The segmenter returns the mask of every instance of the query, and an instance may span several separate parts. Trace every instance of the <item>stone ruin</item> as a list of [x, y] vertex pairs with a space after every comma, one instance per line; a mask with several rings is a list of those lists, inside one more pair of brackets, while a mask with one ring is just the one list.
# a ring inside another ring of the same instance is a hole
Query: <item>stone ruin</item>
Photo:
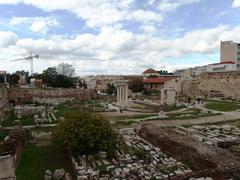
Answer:
[[7, 91], [6, 85], [2, 84], [0, 84], [0, 121], [2, 120], [4, 116], [6, 111], [7, 111], [8, 106]]
[[46, 104], [50, 105], [55, 106], [63, 104], [67, 102], [69, 102], [75, 99], [71, 98], [47, 98], [33, 97], [33, 103]]
[[177, 131], [180, 133], [186, 134], [192, 137], [196, 140], [202, 142], [202, 143], [218, 147], [225, 149], [227, 149], [233, 153], [240, 157], [240, 128], [237, 127], [229, 124], [225, 124], [223, 125], [214, 125], [204, 126], [196, 125], [188, 128], [180, 127], [182, 126], [177, 126]]
[[[206, 143], [200, 141], [200, 134], [204, 134], [203, 132], [199, 132], [199, 134], [193, 133], [190, 129], [189, 131], [185, 131], [186, 128], [180, 128], [176, 129], [157, 126], [150, 123], [145, 123], [139, 131], [139, 135], [146, 140], [150, 142], [161, 149], [165, 153], [173, 157], [182, 162], [185, 162], [190, 165], [190, 166], [193, 171], [192, 173], [186, 174], [182, 177], [178, 177], [177, 179], [188, 179], [194, 177], [199, 177], [208, 176], [214, 179], [227, 179], [231, 178], [240, 179], [240, 164], [239, 157], [235, 154], [224, 148], [221, 148], [217, 146], [213, 146], [213, 141], [208, 140], [206, 140]], [[207, 135], [214, 137], [213, 133], [206, 132]], [[238, 131], [234, 130], [233, 129], [233, 133], [238, 134]]]
[[[134, 154], [126, 151], [118, 146], [116, 154], [116, 158], [111, 160], [107, 159], [107, 155], [106, 152], [99, 152], [100, 159], [96, 159], [92, 156], [87, 156], [85, 155], [72, 157], [72, 161], [74, 168], [78, 173], [77, 180], [98, 179], [104, 180], [107, 179], [152, 179], [150, 178], [162, 179], [173, 178], [178, 175], [183, 175], [183, 174], [192, 172], [187, 166], [180, 162], [164, 154], [159, 148], [155, 147], [143, 139], [139, 137], [134, 129], [124, 129], [119, 133], [123, 136], [124, 142], [129, 148], [138, 152]], [[142, 154], [145, 157], [141, 157]], [[104, 170], [101, 168], [106, 168]]]
[[161, 105], [167, 105], [171, 106], [176, 104], [176, 95], [177, 93], [175, 89], [173, 88], [162, 88], [161, 91]]
[[26, 147], [27, 143], [27, 131], [23, 129], [19, 128], [21, 129], [11, 129], [8, 136], [6, 136], [3, 142], [2, 155], [1, 157], [0, 155], [0, 179], [5, 179], [14, 180], [15, 178], [15, 171], [17, 168], [19, 164], [25, 147]]
[[44, 180], [72, 180], [72, 178], [70, 174], [65, 171], [65, 169], [55, 169], [54, 172], [50, 171], [51, 170], [46, 170], [45, 173]]
[[20, 119], [24, 116], [32, 116], [34, 117], [34, 121], [37, 126], [43, 125], [45, 123], [52, 123], [57, 121], [57, 120], [54, 114], [54, 108], [52, 107], [40, 106], [26, 105], [22, 106], [18, 105], [19, 106], [15, 106], [15, 108], [14, 112], [18, 119]]
[[39, 103], [45, 103], [49, 104], [62, 103], [63, 101], [75, 99], [80, 100], [89, 100], [93, 98], [96, 98], [96, 93], [92, 90], [75, 89], [71, 88], [70, 89], [58, 88], [9, 88], [8, 91], [8, 100], [13, 104], [23, 104], [27, 102], [39, 101]]

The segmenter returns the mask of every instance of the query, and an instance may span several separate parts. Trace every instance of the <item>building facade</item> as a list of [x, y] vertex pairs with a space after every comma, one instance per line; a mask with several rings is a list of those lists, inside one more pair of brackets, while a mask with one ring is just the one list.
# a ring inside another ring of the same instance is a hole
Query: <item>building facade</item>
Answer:
[[239, 70], [240, 68], [240, 43], [238, 43], [231, 41], [221, 41], [220, 54], [221, 52], [221, 62], [233, 61], [236, 65]]
[[144, 85], [144, 89], [150, 91], [161, 91], [161, 89], [165, 87], [165, 84], [169, 81], [174, 80], [171, 82], [169, 82], [169, 86], [171, 83], [171, 86], [177, 86], [172, 84], [173, 83], [178, 83], [178, 81], [174, 81], [178, 78], [174, 76], [169, 76], [167, 77], [162, 77], [154, 78], [150, 78], [143, 80]]
[[213, 64], [209, 64], [207, 67], [207, 72], [221, 72], [232, 71], [236, 71], [237, 69], [237, 64], [236, 66], [235, 62], [231, 61], [224, 61], [226, 62], [222, 62]]
[[149, 69], [145, 70], [142, 74], [144, 79], [146, 79], [151, 76], [155, 76], [158, 77], [160, 75], [159, 72], [153, 69]]

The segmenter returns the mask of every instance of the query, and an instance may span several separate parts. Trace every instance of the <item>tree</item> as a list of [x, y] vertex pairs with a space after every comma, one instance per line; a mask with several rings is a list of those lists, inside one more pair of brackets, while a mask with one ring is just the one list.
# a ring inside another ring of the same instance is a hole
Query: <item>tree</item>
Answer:
[[59, 142], [65, 147], [72, 151], [73, 153], [80, 154], [94, 154], [100, 151], [106, 151], [110, 157], [112, 155], [116, 146], [117, 141], [116, 134], [113, 130], [109, 121], [105, 120], [102, 116], [85, 112], [80, 112], [78, 113], [66, 113], [64, 116], [64, 120], [58, 123], [55, 132], [55, 139]]
[[25, 77], [29, 76], [29, 72], [24, 70], [20, 70], [22, 71], [17, 71], [14, 73], [20, 76], [27, 76]]
[[44, 83], [48, 85], [49, 86], [53, 86], [55, 82], [57, 74], [58, 74], [56, 68], [54, 67], [51, 67], [47, 68], [47, 69], [43, 71], [42, 76]]
[[9, 78], [9, 84], [12, 86], [16, 85], [17, 83], [18, 85], [18, 79], [19, 81], [20, 77], [18, 74], [14, 73], [10, 75]]
[[60, 87], [67, 88], [74, 87], [74, 83], [73, 78], [69, 77], [66, 76], [62, 74], [58, 74], [55, 78], [55, 80], [53, 84], [51, 85], [54, 87]]
[[107, 94], [116, 94], [116, 86], [115, 88], [114, 84], [107, 84]]
[[75, 72], [75, 67], [74, 69], [73, 65], [66, 63], [60, 63], [56, 68], [56, 69], [58, 73], [59, 74], [60, 74], [70, 77], [74, 76]]
[[133, 92], [135, 93], [140, 92], [143, 90], [143, 80], [140, 78], [136, 78], [138, 79], [135, 79], [129, 82], [129, 89]]

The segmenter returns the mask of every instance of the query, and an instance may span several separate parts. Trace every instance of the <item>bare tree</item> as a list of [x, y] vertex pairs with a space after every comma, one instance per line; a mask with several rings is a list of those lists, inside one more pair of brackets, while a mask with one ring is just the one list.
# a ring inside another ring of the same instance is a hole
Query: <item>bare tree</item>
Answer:
[[60, 63], [56, 68], [58, 73], [61, 74], [62, 74], [69, 77], [73, 77], [75, 73], [75, 69], [73, 65], [66, 63]]

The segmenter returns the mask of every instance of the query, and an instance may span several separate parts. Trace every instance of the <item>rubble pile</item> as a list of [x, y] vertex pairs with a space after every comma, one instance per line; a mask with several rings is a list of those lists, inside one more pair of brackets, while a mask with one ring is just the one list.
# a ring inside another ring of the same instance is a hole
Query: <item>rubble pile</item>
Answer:
[[120, 131], [123, 136], [124, 141], [129, 149], [125, 151], [119, 147], [116, 153], [116, 158], [108, 161], [106, 152], [100, 152], [99, 155], [100, 158], [96, 160], [93, 156], [85, 156], [72, 157], [72, 161], [76, 171], [78, 172], [78, 180], [89, 179], [140, 179], [153, 179], [151, 178], [160, 179], [165, 179], [179, 175], [183, 175], [192, 172], [187, 166], [166, 155], [158, 148], [153, 146], [138, 136], [134, 130], [135, 129], [125, 129]]
[[231, 151], [240, 153], [240, 129], [237, 127], [229, 124], [226, 124], [222, 125], [198, 126], [193, 126], [189, 128], [185, 128], [180, 126], [177, 127], [178, 132], [189, 135], [195, 139], [202, 142], [206, 144], [215, 146], [230, 150]]
[[[239, 140], [238, 132], [239, 132], [238, 128], [230, 126], [212, 127], [194, 126], [190, 128], [179, 127], [175, 128], [170, 128], [158, 126], [149, 123], [142, 126], [138, 133], [141, 137], [150, 142], [154, 145], [160, 148], [166, 154], [176, 159], [189, 165], [193, 172], [184, 177], [198, 177], [207, 176], [218, 179], [227, 179], [233, 177], [240, 178], [240, 162], [238, 156], [234, 153], [225, 148], [220, 148], [218, 143], [222, 143], [224, 138], [228, 138], [224, 140]], [[219, 137], [218, 141], [212, 140], [216, 135], [219, 130], [219, 135], [227, 134], [225, 136]], [[232, 143], [222, 144], [222, 146], [228, 146], [233, 145], [234, 148], [236, 142], [229, 141]], [[227, 128], [233, 132], [227, 132]], [[215, 131], [215, 135], [209, 131]], [[216, 143], [212, 142], [216, 141]]]

